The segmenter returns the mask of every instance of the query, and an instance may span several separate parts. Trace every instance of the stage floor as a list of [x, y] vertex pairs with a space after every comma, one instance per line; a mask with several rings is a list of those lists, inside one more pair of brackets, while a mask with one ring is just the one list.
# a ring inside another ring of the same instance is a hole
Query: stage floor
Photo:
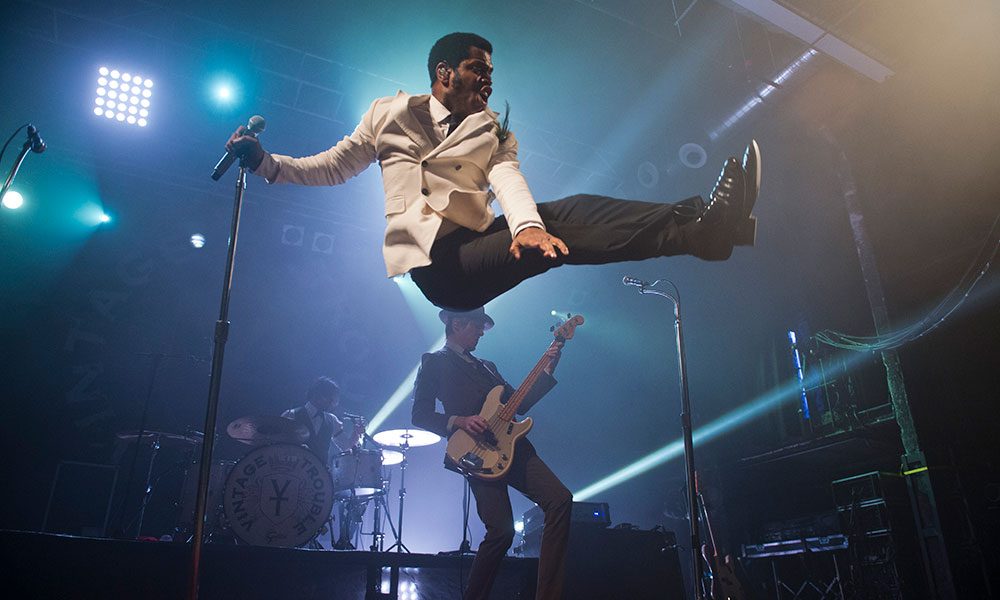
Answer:
[[[422, 600], [459, 600], [473, 557], [356, 551], [343, 552], [217, 544], [206, 544], [204, 548], [200, 599], [277, 598], [340, 600], [377, 599]], [[126, 541], [18, 531], [0, 531], [0, 546], [3, 550], [3, 588], [7, 598], [105, 598], [184, 599], [190, 562], [190, 545], [181, 543]], [[533, 599], [537, 559], [508, 557], [503, 564], [491, 597], [498, 599]], [[398, 590], [394, 595], [390, 583], [393, 570], [398, 573]]]

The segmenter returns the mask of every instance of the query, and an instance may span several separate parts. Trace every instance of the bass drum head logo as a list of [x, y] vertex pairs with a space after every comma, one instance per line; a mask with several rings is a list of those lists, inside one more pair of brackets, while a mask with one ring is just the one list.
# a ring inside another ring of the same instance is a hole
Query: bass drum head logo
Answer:
[[229, 525], [236, 536], [250, 545], [293, 547], [301, 546], [315, 537], [331, 513], [334, 498], [332, 478], [320, 460], [305, 448], [293, 445], [277, 444], [254, 449], [238, 462], [227, 479], [223, 504]]

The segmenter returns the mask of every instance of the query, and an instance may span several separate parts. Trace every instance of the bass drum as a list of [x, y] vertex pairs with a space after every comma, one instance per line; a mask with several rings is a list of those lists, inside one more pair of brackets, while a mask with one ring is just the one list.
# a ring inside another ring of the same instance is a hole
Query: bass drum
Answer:
[[332, 478], [322, 462], [305, 447], [286, 444], [275, 444], [254, 449], [238, 462], [227, 479], [224, 492], [223, 505], [230, 529], [243, 542], [259, 546], [297, 547], [305, 544], [317, 536], [331, 513], [334, 499]]

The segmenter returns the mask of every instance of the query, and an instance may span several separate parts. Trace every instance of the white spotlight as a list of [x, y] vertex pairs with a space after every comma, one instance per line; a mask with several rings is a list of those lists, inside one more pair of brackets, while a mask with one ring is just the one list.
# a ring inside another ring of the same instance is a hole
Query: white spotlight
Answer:
[[10, 189], [4, 196], [2, 200], [2, 205], [6, 208], [14, 210], [20, 208], [24, 203], [23, 196], [18, 192]]
[[[93, 109], [95, 116], [103, 116], [113, 121], [143, 127], [148, 126], [152, 81], [138, 74], [100, 67], [98, 73], [95, 103], [98, 107], [103, 107], [108, 110]], [[142, 110], [137, 110], [140, 105]]]
[[206, 241], [204, 235], [199, 233], [191, 234], [190, 241], [193, 248], [199, 249], [204, 247]]

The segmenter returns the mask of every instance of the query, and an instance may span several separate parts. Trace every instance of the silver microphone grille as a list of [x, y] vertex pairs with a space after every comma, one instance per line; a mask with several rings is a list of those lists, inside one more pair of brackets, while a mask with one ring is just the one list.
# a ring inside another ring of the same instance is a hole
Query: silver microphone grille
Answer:
[[265, 120], [262, 116], [258, 115], [254, 115], [249, 119], [247, 127], [248, 130], [253, 133], [256, 134], [262, 133], [266, 128], [266, 124]]

